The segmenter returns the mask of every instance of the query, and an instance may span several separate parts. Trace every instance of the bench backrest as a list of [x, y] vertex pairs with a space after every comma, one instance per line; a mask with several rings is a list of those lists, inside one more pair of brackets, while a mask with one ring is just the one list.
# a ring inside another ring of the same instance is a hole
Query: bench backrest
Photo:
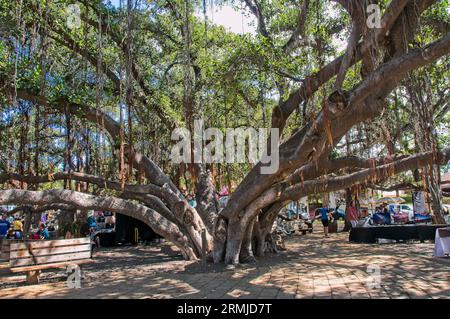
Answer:
[[2, 239], [0, 242], [0, 261], [9, 261], [10, 245], [9, 241], [5, 239]]
[[10, 250], [9, 255], [11, 268], [15, 267], [30, 266], [81, 260], [91, 258], [91, 242], [89, 237], [84, 238], [53, 240], [45, 240], [16, 243], [10, 243]]
[[6, 239], [4, 238], [0, 240], [0, 261], [4, 262], [5, 261], [9, 262], [10, 258], [10, 247], [11, 243], [19, 243], [28, 242], [32, 240], [24, 239], [19, 239], [21, 240], [15, 239]]

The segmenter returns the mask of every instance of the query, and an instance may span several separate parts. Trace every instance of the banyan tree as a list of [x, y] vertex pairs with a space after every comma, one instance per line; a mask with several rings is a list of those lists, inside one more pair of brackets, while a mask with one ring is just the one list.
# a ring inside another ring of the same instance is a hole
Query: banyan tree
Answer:
[[[185, 0], [123, 0], [110, 3], [103, 1], [0, 0], [0, 205], [58, 208], [68, 211], [94, 209], [112, 211], [139, 219], [179, 248], [186, 259], [197, 259], [202, 251], [202, 233], [206, 232], [209, 260], [233, 265], [251, 261], [265, 253], [265, 244], [277, 214], [286, 203], [310, 195], [360, 187], [376, 187], [413, 174], [415, 183], [431, 193], [435, 222], [442, 222], [439, 167], [450, 159], [448, 128], [448, 73], [450, 41], [447, 1], [430, 0], [251, 0], [214, 2]], [[206, 163], [191, 161], [179, 164], [170, 161], [171, 133], [179, 127], [193, 133], [197, 119], [203, 119], [205, 127], [232, 128], [245, 126], [279, 129], [279, 166], [275, 173], [261, 174], [264, 163]], [[220, 5], [230, 5], [253, 18], [255, 33], [234, 33], [215, 23], [209, 11]], [[237, 184], [225, 207], [220, 209], [215, 195], [217, 188], [233, 182]], [[196, 207], [190, 206], [181, 188], [195, 189]]]

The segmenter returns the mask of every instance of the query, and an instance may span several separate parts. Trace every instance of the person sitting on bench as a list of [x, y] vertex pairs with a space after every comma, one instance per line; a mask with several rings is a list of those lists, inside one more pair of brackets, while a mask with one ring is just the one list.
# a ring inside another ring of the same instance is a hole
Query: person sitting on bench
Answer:
[[13, 225], [14, 235], [15, 239], [22, 239], [23, 235], [23, 224], [20, 218], [21, 217], [16, 217], [13, 223]]
[[6, 237], [6, 239], [15, 239], [15, 233], [12, 227], [8, 230]]
[[44, 223], [41, 223], [38, 230], [37, 234], [40, 238], [41, 239], [50, 239], [49, 231]]
[[7, 220], [6, 215], [5, 217], [2, 213], [0, 216], [0, 239], [6, 237], [7, 233], [11, 226], [10, 222]]
[[107, 216], [105, 216], [105, 228], [108, 229], [114, 229], [115, 225], [115, 217], [113, 213], [109, 211]]

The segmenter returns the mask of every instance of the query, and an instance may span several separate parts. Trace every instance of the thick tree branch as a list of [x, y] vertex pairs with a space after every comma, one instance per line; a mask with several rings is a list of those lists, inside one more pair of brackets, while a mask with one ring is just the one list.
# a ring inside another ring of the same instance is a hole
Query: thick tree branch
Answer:
[[409, 190], [417, 188], [417, 186], [411, 183], [403, 182], [405, 183], [401, 183], [390, 186], [385, 186], [374, 184], [369, 183], [365, 186], [368, 188], [383, 191], [387, 192], [399, 190]]
[[300, 42], [300, 37], [304, 38], [305, 25], [307, 17], [309, 6], [309, 0], [304, 0], [303, 4], [300, 9], [299, 11], [297, 23], [296, 27], [291, 36], [284, 46], [283, 45], [283, 50], [285, 53], [289, 53], [296, 48], [297, 48]]
[[268, 33], [264, 16], [263, 16], [261, 8], [258, 2], [258, 0], [244, 0], [247, 6], [256, 18], [257, 19], [258, 27], [258, 32], [263, 36], [267, 38], [269, 38], [269, 34]]
[[446, 164], [450, 159], [450, 147], [437, 153], [429, 152], [418, 154], [387, 164], [378, 166], [374, 168], [369, 168], [344, 176], [321, 179], [314, 181], [307, 181], [303, 183], [287, 187], [280, 196], [281, 201], [286, 199], [296, 200], [304, 196], [314, 193], [331, 192], [336, 190], [343, 189], [353, 185], [376, 182], [382, 180], [400, 173], [409, 170], [435, 164]]
[[406, 155], [402, 155], [397, 157], [388, 156], [381, 158], [371, 158], [367, 159], [354, 156], [343, 157], [332, 160], [323, 159], [320, 164], [310, 163], [298, 169], [287, 178], [286, 181], [289, 185], [300, 183], [303, 181], [314, 179], [322, 175], [331, 174], [346, 168], [370, 168], [396, 161], [406, 157]]
[[[363, 184], [373, 184], [405, 171], [430, 165], [437, 163], [443, 164], [450, 160], [450, 147], [436, 154], [429, 152], [417, 154], [386, 164], [361, 170], [357, 172], [337, 177], [330, 177], [320, 178], [313, 180], [309, 180], [292, 185], [282, 182], [275, 185], [264, 192], [246, 208], [246, 212], [241, 218], [249, 220], [255, 216], [263, 208], [272, 205], [276, 202], [283, 202], [293, 200], [298, 200], [303, 197], [311, 194], [326, 193], [347, 188], [354, 185]], [[375, 162], [382, 162], [381, 158]]]
[[139, 200], [145, 203], [160, 213], [164, 217], [178, 225], [180, 225], [176, 220], [173, 214], [158, 197], [163, 198], [165, 197], [165, 190], [161, 187], [152, 184], [144, 185], [123, 185], [117, 181], [112, 181], [98, 176], [77, 172], [57, 172], [57, 173], [39, 176], [27, 175], [22, 175], [14, 173], [6, 173], [0, 174], [0, 183], [12, 180], [24, 182], [31, 184], [51, 183], [58, 180], [73, 180], [96, 185], [101, 188], [114, 190], [118, 192], [123, 193], [121, 197]]
[[[299, 89], [289, 95], [287, 100], [273, 110], [272, 119], [272, 127], [278, 128], [282, 131], [287, 120], [293, 111], [298, 108], [299, 104], [307, 100], [325, 83], [338, 73], [344, 56], [340, 56], [328, 64], [319, 71], [305, 79]], [[363, 56], [371, 54], [371, 50], [383, 41], [386, 34], [394, 25], [396, 20], [402, 12], [405, 0], [393, 0], [391, 4], [391, 9], [387, 9], [381, 20], [381, 28], [374, 31], [374, 35], [369, 37], [356, 47], [356, 51], [348, 66], [349, 67], [360, 60]], [[421, 6], [419, 15], [427, 6]]]
[[[380, 113], [384, 104], [384, 99], [409, 71], [416, 69], [432, 62], [442, 56], [449, 53], [450, 49], [449, 35], [427, 46], [423, 49], [417, 49], [390, 61], [382, 65], [350, 93], [350, 98], [334, 93], [327, 102], [335, 105], [328, 109], [336, 109], [328, 114], [327, 119], [330, 123], [330, 130], [333, 140], [333, 145], [329, 145], [329, 137], [323, 129], [325, 120], [323, 112], [320, 112], [315, 121], [298, 131], [284, 143], [280, 147], [280, 163], [278, 173], [267, 176], [258, 174], [262, 163], [258, 163], [240, 184], [227, 206], [222, 212], [223, 216], [230, 216], [233, 212], [240, 211], [259, 196], [275, 182], [288, 176], [291, 171], [309, 161], [315, 161], [328, 150], [355, 124], [374, 117]], [[241, 199], [240, 194], [246, 194]], [[246, 190], [240, 193], [242, 189]]]
[[56, 210], [71, 211], [76, 209], [72, 206], [67, 204], [55, 203], [51, 203], [53, 204], [48, 204], [40, 206], [36, 208], [32, 208], [30, 205], [20, 206], [14, 208], [8, 211], [4, 211], [0, 208], [0, 213], [4, 213], [8, 215], [12, 215], [20, 211], [24, 212], [25, 214], [30, 213], [41, 213], [50, 210]]
[[86, 194], [68, 190], [26, 191], [28, 190], [6, 190], [0, 191], [0, 204], [15, 204], [44, 205], [48, 203], [58, 203], [67, 204], [80, 209], [84, 209], [105, 210], [115, 212], [135, 218], [145, 223], [149, 226], [157, 233], [177, 245], [189, 259], [196, 259], [195, 254], [189, 246], [189, 241], [180, 231], [178, 227], [163, 217], [157, 212], [150, 208], [115, 197], [98, 197]]

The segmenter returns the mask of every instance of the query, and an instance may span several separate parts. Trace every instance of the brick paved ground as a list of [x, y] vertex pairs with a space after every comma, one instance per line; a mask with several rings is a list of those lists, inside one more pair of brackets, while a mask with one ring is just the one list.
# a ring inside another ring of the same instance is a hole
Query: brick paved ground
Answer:
[[[209, 265], [207, 273], [202, 273], [197, 263], [183, 261], [180, 257], [171, 257], [161, 251], [159, 246], [124, 247], [102, 250], [95, 255], [96, 263], [82, 266], [82, 289], [69, 289], [66, 284], [64, 271], [44, 271], [40, 285], [29, 286], [23, 283], [25, 276], [11, 275], [0, 269], [0, 298], [262, 298], [450, 298], [450, 261], [433, 259], [433, 243], [384, 244], [380, 245], [354, 244], [347, 242], [348, 234], [332, 234], [331, 238], [325, 239], [318, 233], [304, 236], [295, 236], [286, 242], [288, 250], [270, 258], [264, 258], [254, 265], [242, 266], [234, 271], [226, 271], [223, 266]], [[376, 276], [378, 269], [381, 276]]]

